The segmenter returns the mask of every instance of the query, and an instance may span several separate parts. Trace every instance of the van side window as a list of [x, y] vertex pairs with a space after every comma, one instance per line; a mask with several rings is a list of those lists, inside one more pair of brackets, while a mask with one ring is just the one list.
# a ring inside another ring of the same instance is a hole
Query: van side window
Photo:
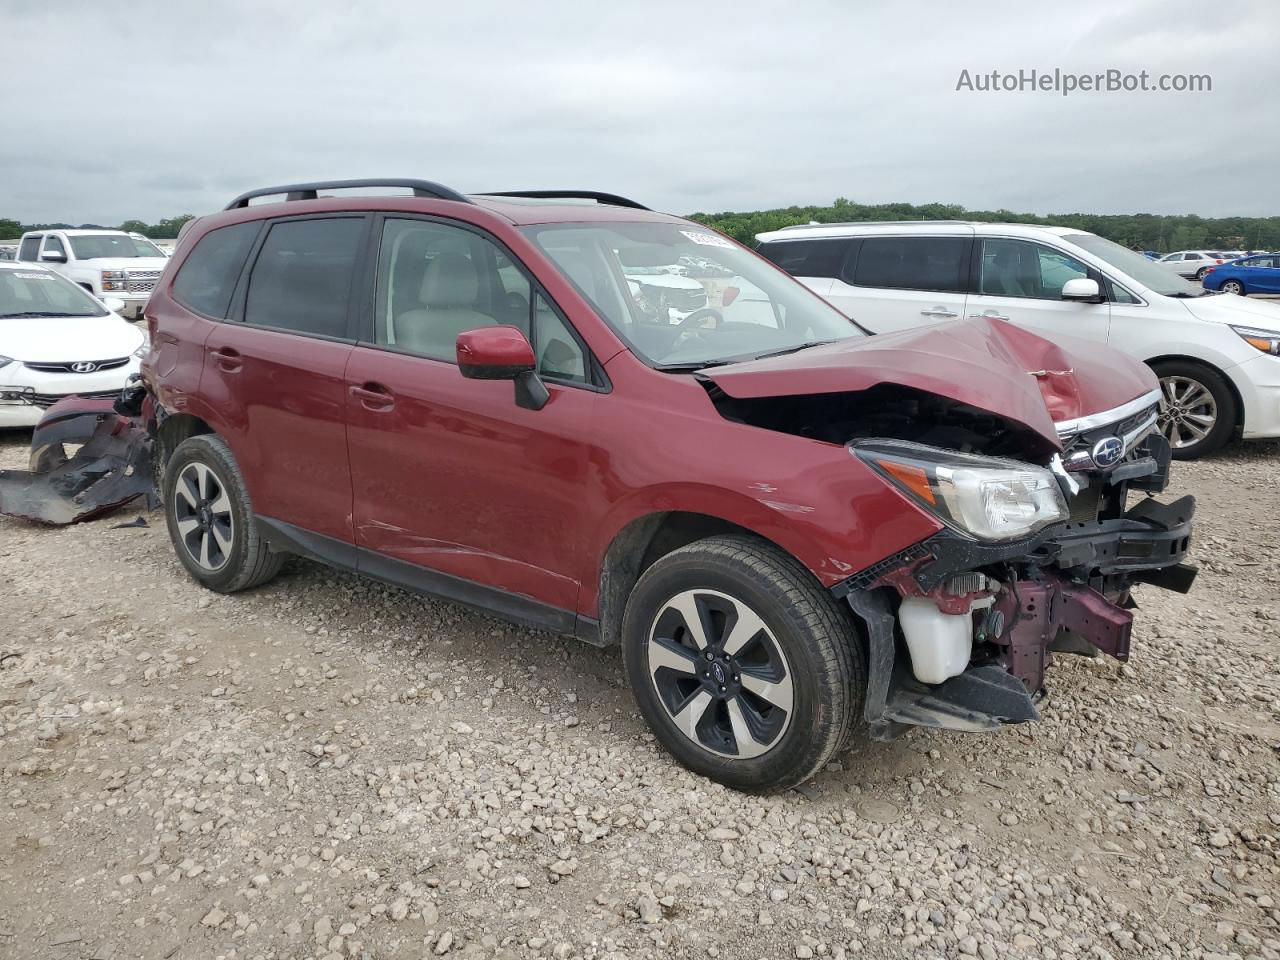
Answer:
[[348, 335], [347, 319], [355, 262], [365, 223], [364, 218], [326, 218], [277, 222], [272, 225], [256, 259], [250, 276], [244, 315], [245, 323], [343, 339]]
[[173, 284], [173, 297], [181, 304], [203, 315], [226, 319], [233, 292], [249, 251], [258, 234], [261, 225], [260, 221], [251, 221], [213, 230], [201, 238], [182, 264]]
[[965, 292], [970, 242], [966, 237], [868, 237], [863, 240], [852, 278], [849, 282], [856, 286], [946, 292]]
[[1078, 260], [1051, 247], [1028, 241], [1004, 239], [987, 239], [982, 241], [982, 256], [979, 281], [979, 292], [986, 295], [1054, 300], [1060, 300], [1063, 287], [1068, 280], [1089, 277], [1088, 268]]
[[21, 261], [30, 262], [36, 262], [38, 259], [38, 252], [43, 235], [34, 235], [25, 237], [21, 241], [17, 259]]
[[852, 241], [844, 238], [805, 240], [783, 240], [766, 242], [759, 247], [758, 253], [795, 277], [834, 278], [839, 276], [845, 253]]

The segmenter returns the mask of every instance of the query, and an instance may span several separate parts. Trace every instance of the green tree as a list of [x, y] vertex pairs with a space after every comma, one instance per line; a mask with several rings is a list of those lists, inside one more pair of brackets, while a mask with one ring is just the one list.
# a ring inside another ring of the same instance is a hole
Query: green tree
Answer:
[[0, 239], [10, 240], [19, 238], [24, 231], [22, 224], [16, 220], [5, 218], [0, 218]]

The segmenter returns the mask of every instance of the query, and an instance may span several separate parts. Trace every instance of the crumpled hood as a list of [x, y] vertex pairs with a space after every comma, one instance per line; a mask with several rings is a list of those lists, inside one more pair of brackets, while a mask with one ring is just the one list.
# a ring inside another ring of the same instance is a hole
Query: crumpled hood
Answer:
[[1280, 333], [1280, 303], [1227, 294], [1217, 294], [1198, 297], [1180, 301], [1194, 317], [1203, 321], [1263, 328]]
[[949, 398], [1020, 423], [1060, 446], [1054, 424], [1117, 407], [1157, 388], [1157, 378], [1146, 365], [1122, 353], [1083, 339], [1060, 337], [1053, 343], [1006, 321], [977, 317], [864, 338], [854, 338], [778, 357], [707, 368], [699, 372], [730, 396], [738, 399], [862, 391], [884, 383], [897, 384]]
[[23, 362], [56, 362], [97, 361], [129, 357], [146, 339], [141, 330], [113, 314], [93, 317], [9, 318], [0, 320], [0, 353]]

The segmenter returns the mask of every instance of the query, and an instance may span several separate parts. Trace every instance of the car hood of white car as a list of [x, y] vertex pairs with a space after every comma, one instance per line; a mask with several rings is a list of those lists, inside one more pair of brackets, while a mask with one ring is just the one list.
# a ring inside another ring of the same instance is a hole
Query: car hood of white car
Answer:
[[1229, 294], [1215, 294], [1188, 299], [1181, 301], [1196, 318], [1204, 321], [1255, 327], [1280, 332], [1280, 302], [1253, 299]]
[[94, 317], [68, 317], [0, 318], [0, 354], [22, 362], [59, 362], [98, 361], [129, 357], [146, 339], [141, 330], [114, 314]]
[[141, 257], [135, 258], [121, 257], [115, 258], [105, 257], [92, 259], [76, 260], [77, 264], [90, 264], [94, 269], [109, 270], [162, 271], [168, 262], [165, 257]]

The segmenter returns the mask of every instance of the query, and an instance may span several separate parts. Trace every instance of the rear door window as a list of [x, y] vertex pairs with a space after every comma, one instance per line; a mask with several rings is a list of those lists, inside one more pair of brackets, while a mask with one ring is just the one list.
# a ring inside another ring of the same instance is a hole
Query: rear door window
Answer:
[[173, 296], [180, 304], [206, 316], [223, 319], [227, 317], [232, 295], [246, 258], [261, 227], [261, 221], [252, 221], [213, 230], [201, 238], [181, 266], [173, 284]]
[[365, 218], [318, 218], [277, 222], [271, 225], [250, 273], [243, 320], [249, 324], [332, 338], [349, 337], [348, 317], [354, 271], [366, 222]]
[[33, 262], [37, 261], [39, 248], [43, 235], [33, 235], [22, 239], [17, 259], [22, 261]]
[[793, 276], [819, 278], [835, 278], [839, 276], [846, 252], [853, 241], [845, 238], [825, 238], [821, 239], [771, 241], [761, 245], [757, 252]]
[[965, 292], [971, 240], [963, 237], [864, 237], [851, 277], [844, 278], [855, 286], [947, 292]]

